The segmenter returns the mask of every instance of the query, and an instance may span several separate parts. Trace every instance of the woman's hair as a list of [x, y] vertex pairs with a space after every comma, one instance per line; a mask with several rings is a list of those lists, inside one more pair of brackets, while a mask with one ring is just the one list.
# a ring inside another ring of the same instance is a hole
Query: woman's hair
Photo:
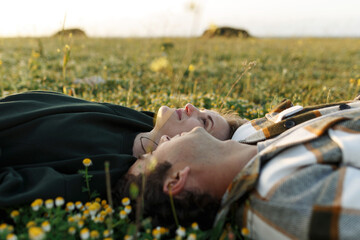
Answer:
[[220, 110], [215, 109], [214, 111], [218, 112], [221, 116], [225, 118], [230, 127], [230, 134], [229, 138], [231, 138], [235, 132], [239, 127], [247, 122], [248, 122], [248, 120], [241, 118], [236, 112], [229, 110], [220, 109]]
[[[152, 172], [145, 176], [141, 174], [137, 175], [127, 174], [120, 179], [113, 190], [114, 206], [120, 206], [122, 198], [130, 196], [130, 188], [134, 183], [139, 189], [139, 195], [143, 197], [137, 199], [142, 199], [143, 205], [139, 208], [135, 205], [139, 204], [136, 200], [132, 200], [132, 209], [136, 210], [142, 208], [142, 217], [152, 217], [152, 226], [163, 226], [173, 230], [176, 228], [176, 223], [173, 214], [171, 206], [170, 196], [163, 191], [163, 185], [167, 171], [171, 168], [171, 164], [168, 162], [163, 162], [165, 163], [158, 164]], [[207, 229], [211, 228], [221, 201], [214, 198], [207, 194], [203, 194], [196, 191], [185, 191], [178, 195], [173, 197], [177, 218], [179, 220], [179, 224], [186, 227], [190, 225], [194, 222], [197, 222], [202, 229]], [[130, 216], [133, 220], [136, 214], [134, 210]], [[145, 187], [143, 187], [143, 182], [145, 183]], [[145, 177], [145, 181], [143, 181], [143, 177]]]

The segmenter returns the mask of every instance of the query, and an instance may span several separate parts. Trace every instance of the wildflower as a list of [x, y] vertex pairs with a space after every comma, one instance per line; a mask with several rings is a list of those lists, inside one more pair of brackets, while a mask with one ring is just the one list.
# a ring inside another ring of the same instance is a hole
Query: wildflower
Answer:
[[128, 206], [125, 206], [124, 211], [128, 214], [130, 214], [132, 210], [132, 207], [130, 205], [126, 205]]
[[96, 223], [101, 223], [105, 220], [104, 217], [100, 216], [96, 217], [92, 220]]
[[85, 210], [83, 213], [83, 215], [85, 218], [89, 216], [90, 215], [90, 211], [89, 210]]
[[6, 228], [7, 230], [7, 224], [3, 223], [1, 224], [0, 225], [0, 233], [4, 232], [5, 230]]
[[191, 226], [193, 230], [199, 230], [199, 227], [197, 222], [194, 222], [194, 224], [193, 222]]
[[68, 202], [66, 205], [66, 209], [69, 211], [73, 211], [75, 208], [75, 206], [73, 202]]
[[55, 205], [58, 207], [62, 206], [62, 204], [63, 206], [65, 202], [63, 197], [57, 197], [55, 200]]
[[100, 236], [99, 232], [96, 230], [92, 230], [90, 233], [90, 238], [95, 239], [99, 238]]
[[45, 206], [48, 210], [49, 209], [53, 208], [54, 204], [54, 203], [53, 199], [47, 199], [45, 202]]
[[73, 216], [69, 216], [67, 221], [69, 222], [67, 223], [71, 223], [75, 222], [75, 218], [74, 220]]
[[181, 237], [185, 237], [186, 235], [186, 231], [184, 227], [179, 226], [177, 230], [176, 231], [176, 235]]
[[105, 238], [102, 240], [114, 240], [111, 238]]
[[17, 210], [13, 210], [10, 214], [11, 218], [13, 218], [13, 219], [17, 217], [18, 215], [19, 217], [20, 212]]
[[45, 234], [43, 230], [39, 227], [30, 227], [28, 231], [29, 239], [34, 240], [41, 240], [45, 238]]
[[188, 67], [188, 71], [190, 72], [194, 72], [195, 68], [193, 64], [190, 64]]
[[124, 238], [124, 240], [132, 240], [133, 238], [133, 237], [129, 235], [125, 235]]
[[83, 161], [83, 165], [86, 167], [88, 167], [92, 165], [92, 163], [91, 159], [87, 158], [86, 157]]
[[101, 202], [101, 198], [97, 197], [96, 199], [95, 197], [95, 202], [100, 203]]
[[87, 209], [90, 207], [91, 203], [90, 202], [86, 202], [84, 206], [85, 206], [86, 210]]
[[84, 226], [84, 221], [82, 220], [81, 219], [78, 223], [78, 227], [81, 228]]
[[360, 87], [360, 77], [357, 81], [357, 87]]
[[355, 83], [355, 79], [351, 78], [349, 81], [349, 82], [351, 86]]
[[105, 217], [106, 217], [107, 213], [105, 210], [102, 210], [99, 214], [100, 216]]
[[80, 232], [80, 237], [82, 240], [87, 239], [90, 237], [90, 233], [88, 228], [83, 228]]
[[37, 199], [33, 201], [31, 205], [31, 206], [33, 210], [34, 211], [38, 211], [42, 205], [43, 204], [43, 200], [41, 199]]
[[108, 237], [113, 233], [112, 230], [111, 231], [107, 229], [105, 231], [104, 229], [103, 235], [106, 239]]
[[115, 211], [111, 208], [113, 207], [107, 206], [109, 207], [105, 208], [105, 212], [108, 214], [110, 214], [114, 212]]
[[169, 66], [170, 65], [168, 59], [166, 57], [163, 57], [156, 59], [152, 61], [150, 65], [150, 69], [155, 72], [160, 72], [167, 69]]
[[102, 207], [103, 206], [107, 205], [107, 201], [106, 200], [102, 200], [101, 203]]
[[196, 240], [196, 234], [192, 233], [188, 235], [187, 240]]
[[76, 208], [80, 210], [81, 209], [83, 205], [82, 206], [82, 202], [79, 201], [75, 202], [75, 204]]
[[17, 240], [18, 239], [16, 235], [12, 233], [10, 233], [6, 236], [6, 240]]
[[89, 207], [90, 214], [93, 218], [95, 216], [97, 212], [100, 208], [101, 207], [99, 203], [97, 202], [92, 203]]
[[3, 63], [2, 60], [0, 60], [0, 67]]
[[248, 228], [245, 227], [241, 229], [241, 234], [244, 236], [248, 236], [250, 232]]
[[76, 228], [74, 227], [69, 227], [68, 232], [70, 235], [74, 235], [76, 232]]
[[125, 219], [127, 216], [127, 214], [125, 210], [121, 210], [119, 214], [120, 215], [120, 219]]
[[44, 221], [41, 225], [42, 229], [46, 232], [49, 232], [51, 230], [51, 226], [49, 222], [48, 221]]
[[122, 199], [122, 202], [123, 206], [126, 206], [130, 204], [130, 199], [127, 197], [126, 197]]
[[36, 223], [33, 221], [29, 221], [26, 225], [27, 228], [30, 228], [36, 226]]
[[155, 239], [160, 239], [161, 238], [161, 234], [160, 229], [156, 228], [154, 230], [153, 228], [152, 234]]

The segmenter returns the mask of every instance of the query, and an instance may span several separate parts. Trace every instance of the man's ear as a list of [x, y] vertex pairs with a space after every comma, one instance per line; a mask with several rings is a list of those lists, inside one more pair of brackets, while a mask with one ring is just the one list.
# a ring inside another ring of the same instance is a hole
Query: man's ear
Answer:
[[187, 166], [184, 168], [176, 172], [171, 175], [167, 176], [164, 182], [163, 189], [164, 192], [168, 194], [170, 194], [170, 190], [172, 195], [176, 195], [180, 194], [183, 190], [185, 186], [185, 184], [188, 178], [190, 170], [190, 168], [191, 167]]

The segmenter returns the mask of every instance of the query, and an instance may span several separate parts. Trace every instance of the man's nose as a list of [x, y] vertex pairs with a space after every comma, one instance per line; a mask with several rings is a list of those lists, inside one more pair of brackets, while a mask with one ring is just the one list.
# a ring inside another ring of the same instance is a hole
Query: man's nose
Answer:
[[171, 140], [171, 139], [168, 135], [165, 135], [161, 136], [159, 143], [159, 145], [167, 141]]

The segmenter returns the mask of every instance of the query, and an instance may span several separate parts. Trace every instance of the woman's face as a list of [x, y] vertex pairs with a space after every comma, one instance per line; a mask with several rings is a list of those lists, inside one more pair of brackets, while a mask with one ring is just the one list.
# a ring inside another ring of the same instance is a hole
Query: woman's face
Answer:
[[167, 135], [170, 137], [174, 137], [175, 135], [190, 131], [196, 127], [202, 127], [209, 133], [220, 140], [225, 140], [230, 138], [230, 127], [226, 120], [218, 113], [214, 111], [203, 109], [205, 110], [200, 110], [192, 105], [193, 104], [187, 103], [184, 108], [176, 109], [165, 106], [160, 107], [158, 111], [155, 125], [154, 130], [158, 132], [158, 136]]

